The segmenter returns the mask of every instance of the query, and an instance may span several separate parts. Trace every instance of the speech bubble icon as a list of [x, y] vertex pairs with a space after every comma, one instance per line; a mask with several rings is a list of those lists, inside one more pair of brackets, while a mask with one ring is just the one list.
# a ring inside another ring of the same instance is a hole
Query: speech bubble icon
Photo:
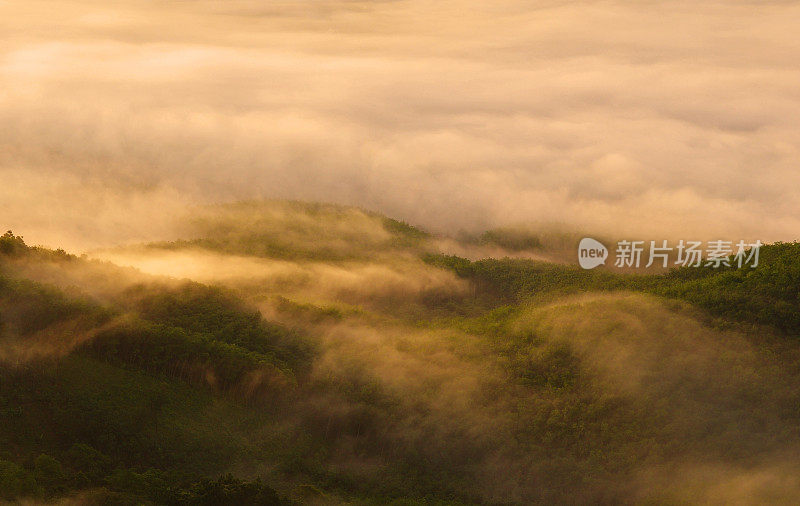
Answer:
[[605, 264], [605, 262], [608, 257], [608, 250], [603, 244], [596, 240], [588, 237], [581, 240], [578, 247], [578, 258], [580, 266], [584, 269], [592, 269], [600, 265]]

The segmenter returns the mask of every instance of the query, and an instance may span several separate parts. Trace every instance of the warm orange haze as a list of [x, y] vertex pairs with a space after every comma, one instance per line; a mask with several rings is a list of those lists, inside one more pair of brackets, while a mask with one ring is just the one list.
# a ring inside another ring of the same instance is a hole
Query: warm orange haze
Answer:
[[767, 241], [795, 239], [800, 215], [798, 158], [800, 47], [795, 31], [800, 6], [793, 2], [772, 2], [346, 1], [5, 1], [0, 4], [0, 165], [0, 209], [6, 222], [39, 243], [73, 247], [162, 234], [161, 218], [185, 204], [260, 198], [299, 198], [365, 206], [439, 231], [546, 222], [564, 223], [599, 232], [648, 236], [757, 236]]
[[305, 0], [0, 0], [0, 503], [28, 505], [262, 505], [797, 504], [800, 500], [800, 196], [799, 2], [752, 2]]

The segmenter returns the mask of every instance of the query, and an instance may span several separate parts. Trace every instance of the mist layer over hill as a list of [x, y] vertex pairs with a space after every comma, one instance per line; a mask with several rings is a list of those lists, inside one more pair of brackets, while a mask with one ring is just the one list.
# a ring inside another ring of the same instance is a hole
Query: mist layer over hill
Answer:
[[[0, 275], [0, 502], [141, 505], [315, 504], [436, 505], [499, 504], [800, 504], [800, 245], [794, 241], [800, 229], [800, 134], [799, 3], [784, 0], [666, 1], [464, 0], [118, 0], [0, 0], [0, 233]], [[574, 265], [576, 244], [586, 235], [610, 245], [613, 239], [763, 241], [759, 267], [628, 271], [606, 267], [583, 271]]]
[[520, 258], [471, 260], [442, 253], [441, 245], [554, 255], [567, 239], [508, 230], [444, 241], [404, 222], [349, 207], [293, 202], [251, 202], [205, 208], [184, 224], [175, 240], [116, 247], [81, 257], [30, 245], [11, 233], [0, 239], [0, 449], [0, 494], [6, 499], [55, 500], [66, 496], [79, 503], [230, 504], [448, 504], [667, 503], [753, 504], [794, 502], [799, 498], [800, 375], [798, 364], [797, 243], [765, 246], [761, 267], [738, 270], [680, 269], [665, 275], [634, 275]]

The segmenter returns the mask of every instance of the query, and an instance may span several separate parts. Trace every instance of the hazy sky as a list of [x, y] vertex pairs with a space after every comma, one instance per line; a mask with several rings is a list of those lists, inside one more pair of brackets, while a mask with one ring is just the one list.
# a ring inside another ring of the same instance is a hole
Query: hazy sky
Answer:
[[167, 233], [163, 224], [186, 204], [252, 198], [299, 198], [361, 205], [438, 230], [473, 229], [511, 223], [562, 222], [586, 229], [658, 239], [730, 235], [768, 240], [800, 238], [800, 39], [797, 35], [800, 1], [483, 1], [216, 1], [0, 0], [0, 224], [40, 243], [92, 244]]

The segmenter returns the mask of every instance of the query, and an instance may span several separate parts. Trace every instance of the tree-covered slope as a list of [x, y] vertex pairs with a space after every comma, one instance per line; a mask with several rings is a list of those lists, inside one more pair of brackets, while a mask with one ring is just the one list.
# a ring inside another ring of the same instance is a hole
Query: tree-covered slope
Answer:
[[[796, 286], [797, 243], [764, 246], [758, 269], [681, 269], [662, 275], [633, 275], [520, 259], [471, 260], [436, 253], [435, 240], [403, 224], [347, 208], [292, 204], [246, 204], [223, 211], [215, 233], [165, 245], [128, 248], [119, 256], [141, 270], [34, 246], [9, 233], [0, 238], [0, 490], [6, 500], [54, 501], [65, 498], [88, 504], [474, 504], [793, 502], [800, 494], [791, 477], [800, 470], [799, 389]], [[513, 245], [536, 248], [529, 238], [513, 235]], [[355, 225], [351, 231], [325, 227], [338, 220]], [[741, 488], [742, 480], [755, 473], [763, 480]], [[295, 252], [273, 249], [276, 240]], [[316, 235], [324, 253], [313, 253]], [[221, 244], [201, 243], [212, 236]]]
[[585, 291], [634, 290], [687, 301], [715, 316], [735, 322], [768, 325], [794, 335], [800, 335], [800, 242], [769, 244], [761, 247], [759, 265], [754, 268], [747, 266], [738, 269], [733, 261], [730, 267], [681, 267], [664, 274], [625, 274], [604, 270], [583, 270], [576, 266], [563, 265], [519, 259], [486, 259], [473, 262], [460, 257], [432, 254], [425, 257], [427, 262], [449, 269], [472, 283], [477, 293], [510, 303], [526, 300]]

